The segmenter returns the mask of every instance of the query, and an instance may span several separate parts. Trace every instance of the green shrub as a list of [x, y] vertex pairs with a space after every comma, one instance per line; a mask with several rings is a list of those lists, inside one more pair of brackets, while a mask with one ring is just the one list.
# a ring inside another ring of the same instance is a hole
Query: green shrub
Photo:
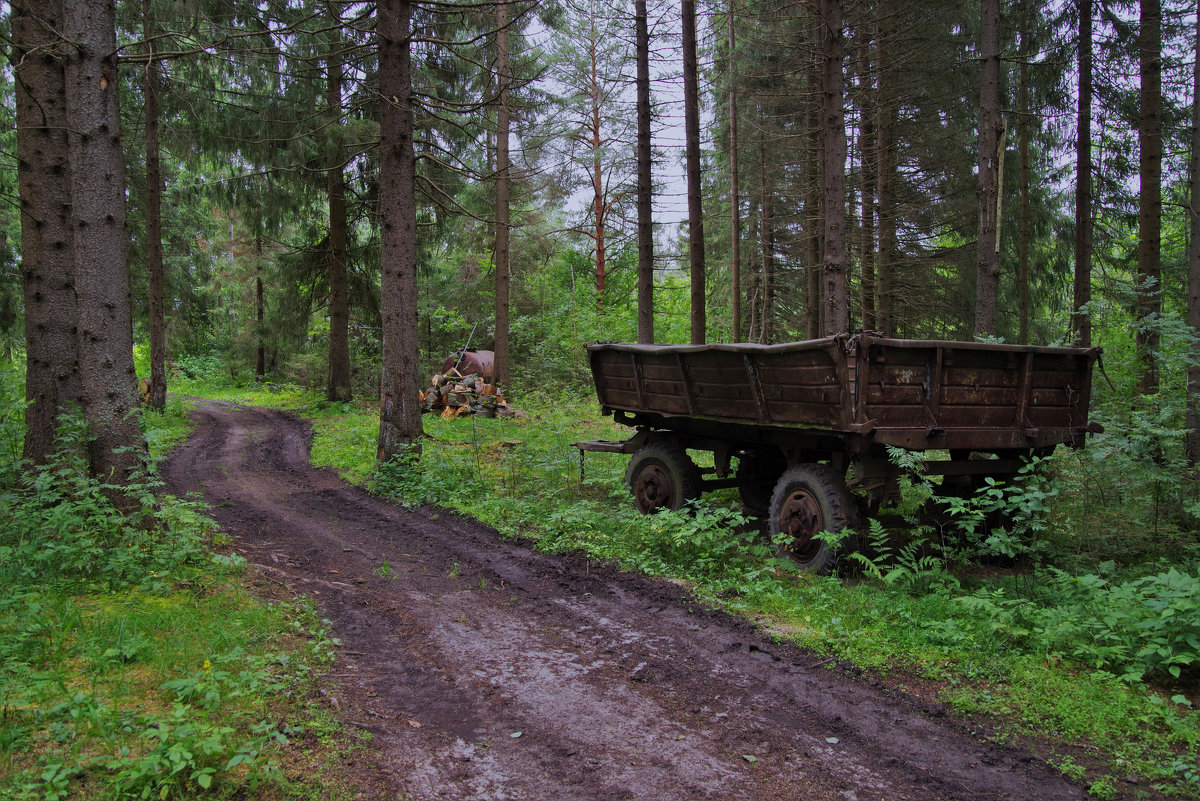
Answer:
[[[147, 475], [121, 487], [109, 487], [90, 476], [83, 456], [87, 436], [86, 425], [79, 417], [63, 417], [56, 442], [56, 453], [48, 463], [27, 469], [18, 484], [0, 490], [0, 581], [15, 586], [60, 582], [84, 582], [112, 588], [149, 583], [168, 586], [178, 569], [207, 560], [201, 537], [209, 525], [194, 505], [153, 495], [158, 483]], [[114, 506], [108, 493], [118, 491], [140, 503], [140, 509], [128, 517]]]
[[[25, 469], [0, 489], [0, 739], [0, 797], [24, 801], [77, 798], [188, 799], [207, 794], [221, 798], [246, 797], [264, 783], [279, 787], [278, 746], [286, 744], [288, 731], [272, 721], [281, 698], [292, 697], [331, 656], [333, 645], [309, 604], [264, 604], [241, 592], [233, 580], [241, 557], [212, 554], [205, 546], [216, 528], [196, 504], [153, 494], [159, 488], [151, 470], [120, 490], [140, 503], [128, 517], [112, 506], [109, 488], [88, 475], [84, 459], [85, 425], [69, 416], [60, 425], [56, 453], [46, 465]], [[307, 648], [270, 652], [285, 636], [310, 643]]]
[[1042, 603], [1026, 598], [1009, 598], [997, 587], [961, 598], [960, 602], [990, 621], [991, 631], [1056, 657], [1069, 658], [1096, 668], [1116, 673], [1125, 681], [1139, 682], [1146, 678], [1194, 679], [1200, 666], [1200, 567], [1182, 570], [1172, 567], [1163, 572], [1122, 581], [1110, 580], [1096, 573], [1073, 576], [1052, 567], [1039, 575], [1044, 582]]
[[229, 369], [226, 360], [221, 353], [211, 352], [207, 353], [181, 356], [176, 362], [178, 372], [182, 377], [190, 380], [205, 381], [215, 383], [225, 382], [229, 380]]

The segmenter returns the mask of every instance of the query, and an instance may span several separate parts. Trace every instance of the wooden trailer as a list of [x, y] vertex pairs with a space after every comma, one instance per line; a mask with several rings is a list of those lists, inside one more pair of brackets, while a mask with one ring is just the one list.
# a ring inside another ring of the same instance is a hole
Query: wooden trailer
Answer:
[[[598, 398], [605, 414], [637, 430], [628, 441], [575, 443], [582, 450], [631, 454], [626, 476], [637, 507], [647, 513], [663, 507], [675, 509], [709, 489], [736, 486], [750, 511], [768, 516], [771, 533], [791, 535], [784, 554], [805, 570], [828, 569], [833, 555], [816, 533], [859, 527], [859, 507], [875, 508], [897, 499], [900, 470], [887, 458], [887, 445], [918, 451], [945, 451], [949, 457], [926, 461], [926, 473], [944, 475], [943, 486], [968, 491], [985, 477], [1011, 478], [1029, 456], [1051, 452], [1059, 444], [1082, 448], [1087, 434], [1101, 429], [1088, 421], [1092, 373], [1101, 349], [1020, 346], [963, 342], [904, 340], [862, 334], [775, 345], [646, 345], [601, 343], [587, 346]], [[686, 451], [711, 451], [715, 467], [701, 472]]]

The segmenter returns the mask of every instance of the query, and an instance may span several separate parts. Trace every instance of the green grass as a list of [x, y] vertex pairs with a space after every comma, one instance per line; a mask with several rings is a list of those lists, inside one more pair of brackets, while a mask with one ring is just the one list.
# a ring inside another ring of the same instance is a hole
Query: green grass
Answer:
[[0, 751], [0, 782], [15, 798], [139, 796], [144, 791], [157, 798], [190, 797], [208, 788], [226, 794], [284, 783], [281, 752], [294, 728], [279, 721], [281, 696], [307, 692], [312, 670], [330, 658], [329, 644], [311, 610], [303, 604], [267, 604], [244, 594], [235, 582], [217, 581], [208, 586], [162, 592], [132, 588], [121, 592], [76, 594], [67, 590], [46, 590], [4, 599], [0, 614], [5, 671], [0, 693], [8, 735]]
[[318, 402], [316, 396], [312, 393], [290, 384], [265, 383], [261, 384], [250, 382], [240, 386], [233, 386], [220, 380], [209, 378], [190, 379], [182, 376], [175, 376], [169, 382], [169, 391], [174, 394], [274, 408], [295, 409], [310, 406]]
[[[68, 427], [63, 456], [46, 469], [24, 469], [22, 483], [0, 486], [0, 798], [24, 799], [193, 798], [303, 799], [350, 798], [349, 782], [321, 766], [338, 765], [340, 756], [361, 746], [362, 735], [340, 732], [319, 698], [314, 678], [333, 659], [333, 643], [307, 600], [262, 598], [248, 590], [239, 557], [217, 553], [229, 541], [196, 505], [146, 494], [143, 525], [135, 525], [113, 509], [97, 485], [79, 474], [77, 430]], [[144, 415], [152, 454], [159, 457], [188, 433], [187, 404], [172, 399], [164, 413]], [[317, 743], [298, 747], [296, 734], [317, 732]], [[19, 392], [0, 398], [10, 408], [20, 406]]]
[[156, 461], [164, 457], [173, 448], [188, 437], [192, 428], [188, 416], [191, 404], [185, 400], [177, 397], [167, 398], [165, 406], [161, 413], [146, 407], [142, 410], [145, 423], [145, 431], [151, 456]]

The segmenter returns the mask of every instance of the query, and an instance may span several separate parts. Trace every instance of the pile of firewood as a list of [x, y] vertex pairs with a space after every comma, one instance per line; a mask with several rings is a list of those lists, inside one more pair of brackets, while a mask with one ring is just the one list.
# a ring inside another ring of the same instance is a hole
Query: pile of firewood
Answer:
[[429, 389], [420, 392], [422, 411], [430, 413], [438, 413], [443, 419], [468, 414], [476, 414], [484, 417], [509, 416], [511, 411], [496, 385], [487, 383], [482, 376], [474, 374], [461, 375], [458, 370], [451, 368], [447, 372], [434, 374]]

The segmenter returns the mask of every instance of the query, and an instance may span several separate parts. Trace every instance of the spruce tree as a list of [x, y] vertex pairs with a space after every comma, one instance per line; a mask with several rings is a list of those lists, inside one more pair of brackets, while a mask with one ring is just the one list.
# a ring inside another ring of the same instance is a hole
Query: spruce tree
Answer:
[[690, 343], [703, 345], [706, 340], [706, 273], [700, 164], [699, 80], [697, 58], [696, 8], [695, 0], [682, 0], [684, 109], [685, 125], [686, 176], [688, 208], [688, 239], [690, 290]]
[[415, 171], [411, 58], [412, 7], [408, 0], [382, 0], [377, 7], [377, 29], [379, 53], [379, 94], [381, 109], [379, 212], [381, 233], [382, 315], [382, 376], [377, 460], [381, 463], [406, 454], [420, 454], [422, 429], [418, 390], [417, 271]]
[[1000, 93], [1000, 0], [982, 0], [979, 53], [982, 63], [980, 91], [980, 108], [978, 172], [979, 190], [976, 288], [974, 333], [978, 337], [996, 335], [999, 298], [1000, 267], [997, 224], [999, 195], [998, 176], [999, 169]]
[[[27, 361], [27, 388], [36, 405], [27, 419], [26, 455], [39, 462], [52, 453], [55, 422], [60, 415], [77, 407], [88, 425], [87, 459], [93, 475], [119, 486], [139, 468], [145, 444], [135, 418], [137, 402], [132, 352], [132, 330], [125, 219], [125, 192], [116, 59], [115, 7], [112, 2], [57, 1], [48, 3], [13, 4], [14, 51], [21, 94], [18, 99], [18, 149], [22, 206], [30, 225], [23, 225], [23, 262], [27, 283], [35, 287], [49, 281], [50, 293], [32, 298], [26, 309], [27, 333], [31, 346]], [[117, 493], [117, 500], [126, 506], [133, 502]], [[46, 336], [46, 344], [31, 341]]]

